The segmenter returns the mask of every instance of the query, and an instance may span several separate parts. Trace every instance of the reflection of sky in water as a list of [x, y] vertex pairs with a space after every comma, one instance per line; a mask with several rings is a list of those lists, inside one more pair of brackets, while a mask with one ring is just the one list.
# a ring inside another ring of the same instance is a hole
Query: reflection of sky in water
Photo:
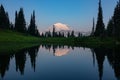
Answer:
[[[91, 49], [87, 48], [86, 49], [82, 48], [77, 48], [75, 47], [74, 49], [66, 47], [62, 48], [56, 47], [55, 49], [55, 53], [53, 53], [52, 47], [49, 49], [44, 48], [46, 47], [41, 48], [40, 46], [39, 51], [36, 57], [35, 71], [33, 70], [31, 66], [31, 59], [29, 55], [27, 53], [26, 58], [24, 71], [24, 75], [21, 76], [19, 70], [17, 73], [16, 70], [15, 62], [16, 64], [15, 58], [12, 58], [10, 62], [10, 66], [8, 72], [7, 70], [4, 79], [5, 80], [99, 80], [99, 68], [98, 61], [95, 53], [93, 58], [93, 52], [92, 54]], [[103, 80], [115, 80], [115, 77], [114, 72], [112, 68], [109, 64], [107, 57], [106, 56], [103, 65]], [[62, 56], [60, 57], [55, 57], [57, 56]], [[0, 79], [1, 80], [1, 77]]]

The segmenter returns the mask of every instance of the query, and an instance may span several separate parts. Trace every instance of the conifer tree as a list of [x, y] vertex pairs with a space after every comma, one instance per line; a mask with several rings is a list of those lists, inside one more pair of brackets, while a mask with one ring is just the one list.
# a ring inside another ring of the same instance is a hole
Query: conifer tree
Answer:
[[79, 32], [78, 35], [78, 37], [82, 37], [82, 33]]
[[52, 36], [55, 37], [56, 37], [55, 26], [56, 25], [53, 25], [53, 29]]
[[75, 37], [74, 31], [71, 32], [71, 37]]
[[101, 3], [101, 0], [99, 0], [99, 5], [98, 12], [98, 16], [97, 20], [96, 29], [94, 34], [96, 37], [100, 37], [104, 36], [105, 26], [103, 22], [103, 15]]
[[95, 22], [93, 17], [93, 25], [92, 29], [91, 36], [94, 36], [95, 28]]
[[5, 10], [2, 4], [0, 7], [0, 28], [5, 29], [9, 29], [10, 25], [9, 17], [7, 12], [5, 12]]
[[16, 10], [15, 15], [15, 30], [17, 30], [18, 20], [17, 21], [18, 17], [18, 14]]
[[116, 7], [115, 7], [113, 19], [114, 20], [114, 24], [113, 33], [116, 38], [119, 38], [120, 36], [120, 0], [117, 2], [117, 3]]
[[35, 16], [35, 11], [33, 11], [33, 14], [31, 16], [30, 24], [28, 28], [28, 33], [31, 35], [35, 36], [39, 36], [40, 35], [36, 25]]
[[70, 32], [68, 32], [67, 36], [69, 39], [70, 35]]
[[26, 21], [25, 21], [23, 8], [20, 8], [20, 10], [18, 14], [17, 13], [16, 11], [15, 16], [16, 14], [15, 21], [15, 30], [19, 32], [25, 33], [26, 31]]
[[10, 22], [8, 13], [6, 11], [6, 29], [10, 29]]
[[114, 36], [113, 33], [114, 23], [113, 18], [111, 18], [108, 23], [107, 28], [107, 36], [109, 37], [113, 37]]

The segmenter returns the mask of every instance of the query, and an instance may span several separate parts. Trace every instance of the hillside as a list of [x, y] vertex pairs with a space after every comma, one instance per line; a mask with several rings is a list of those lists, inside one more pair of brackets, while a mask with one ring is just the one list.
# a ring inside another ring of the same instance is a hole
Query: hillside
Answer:
[[26, 48], [34, 46], [39, 45], [39, 38], [30, 36], [30, 35], [19, 33], [14, 31], [6, 30], [1, 30], [0, 28], [0, 54], [4, 53], [8, 53], [9, 51], [9, 53], [20, 50]]
[[15, 32], [16, 31], [5, 30], [1, 30], [0, 28], [0, 43], [10, 43], [8, 42], [13, 43], [26, 42], [38, 42], [39, 40], [39, 38], [33, 37], [29, 35], [21, 33]]

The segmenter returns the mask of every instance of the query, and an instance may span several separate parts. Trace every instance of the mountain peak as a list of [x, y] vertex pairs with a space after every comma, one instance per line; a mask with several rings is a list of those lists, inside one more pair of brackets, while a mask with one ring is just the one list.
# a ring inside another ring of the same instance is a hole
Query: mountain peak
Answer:
[[53, 31], [53, 25], [55, 27], [55, 31], [59, 31], [57, 32], [62, 31], [70, 31], [71, 30], [69, 26], [65, 24], [61, 23], [56, 23], [54, 24], [50, 27], [47, 29], [45, 30], [48, 31]]
[[62, 30], [67, 31], [71, 29], [69, 28], [68, 25], [60, 23], [55, 23], [54, 26], [57, 32], [58, 31], [64, 31]]

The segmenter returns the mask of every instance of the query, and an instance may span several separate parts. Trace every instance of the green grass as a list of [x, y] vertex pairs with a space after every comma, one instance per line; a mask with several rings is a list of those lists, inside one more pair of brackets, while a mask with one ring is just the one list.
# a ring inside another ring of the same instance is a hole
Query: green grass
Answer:
[[7, 51], [5, 52], [16, 51], [27, 47], [31, 47], [39, 44], [48, 44], [61, 45], [76, 46], [94, 47], [102, 47], [100, 46], [108, 47], [112, 47], [120, 44], [120, 42], [112, 38], [108, 38], [107, 36], [107, 38], [91, 37], [74, 38], [58, 38], [60, 37], [56, 38], [39, 38], [31, 36], [26, 34], [15, 32], [16, 31], [4, 30], [0, 29], [0, 52]]
[[0, 30], [0, 43], [24, 43], [28, 42], [26, 43], [32, 42], [30, 43], [35, 42], [39, 42], [39, 38], [33, 37], [29, 35], [20, 33], [14, 31], [6, 30]]
[[3, 53], [16, 51], [24, 48], [35, 46], [39, 44], [40, 44], [40, 39], [36, 37], [35, 37], [25, 34], [13, 31], [8, 30], [4, 30], [0, 29], [0, 54]]
[[91, 47], [113, 47], [117, 45], [119, 45], [119, 41], [116, 40], [116, 39], [109, 37], [100, 38], [98, 37], [84, 37], [80, 38], [75, 38], [75, 44], [86, 46]]
[[58, 45], [56, 44], [61, 45], [65, 45], [74, 46], [78, 46], [93, 47], [102, 47], [100, 46], [107, 47], [112, 47], [118, 45], [119, 45], [119, 41], [116, 40], [112, 38], [107, 37], [103, 38], [95, 37], [84, 37], [80, 38], [41, 38], [40, 41], [44, 44], [54, 44]]
[[25, 48], [29, 48], [34, 46], [38, 46], [40, 44], [36, 43], [17, 43], [19, 44], [15, 43], [17, 44], [13, 43], [15, 44], [11, 43], [6, 43], [4, 44], [0, 43], [0, 54], [7, 54], [5, 53], [9, 54], [7, 53], [11, 54], [9, 53], [14, 53], [20, 50]]

